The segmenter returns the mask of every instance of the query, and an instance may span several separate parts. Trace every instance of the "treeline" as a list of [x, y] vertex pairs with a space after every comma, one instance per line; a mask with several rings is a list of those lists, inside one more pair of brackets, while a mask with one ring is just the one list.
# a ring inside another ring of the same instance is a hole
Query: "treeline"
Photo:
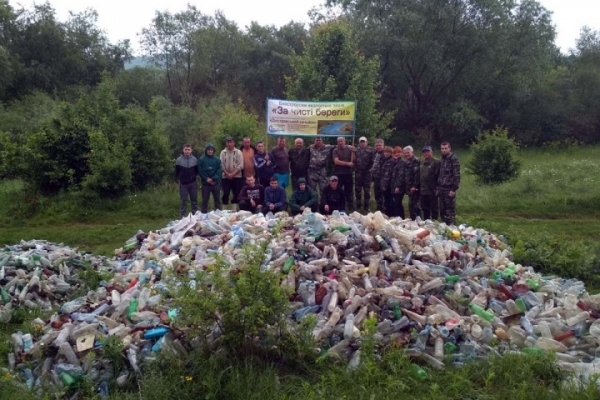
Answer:
[[[133, 55], [128, 41], [112, 45], [97, 25], [97, 15], [92, 9], [59, 22], [49, 3], [18, 10], [0, 0], [0, 177], [23, 177], [43, 193], [86, 188], [89, 193], [114, 195], [155, 182], [138, 172], [142, 165], [152, 177], [164, 172], [184, 141], [201, 148], [207, 140], [218, 141], [226, 136], [264, 138], [264, 110], [266, 97], [311, 100], [358, 100], [357, 134], [369, 137], [384, 136], [394, 144], [421, 143], [438, 144], [443, 138], [464, 146], [485, 130], [503, 125], [518, 142], [531, 146], [568, 141], [596, 144], [600, 139], [600, 33], [584, 27], [574, 49], [566, 56], [556, 48], [551, 13], [534, 0], [381, 0], [329, 0], [322, 9], [312, 11], [309, 26], [293, 22], [278, 27], [253, 24], [242, 28], [219, 12], [210, 16], [191, 6], [177, 13], [159, 11], [138, 38], [148, 66], [125, 70], [124, 65]], [[151, 153], [144, 153], [149, 146], [139, 144], [145, 140], [153, 144]]]

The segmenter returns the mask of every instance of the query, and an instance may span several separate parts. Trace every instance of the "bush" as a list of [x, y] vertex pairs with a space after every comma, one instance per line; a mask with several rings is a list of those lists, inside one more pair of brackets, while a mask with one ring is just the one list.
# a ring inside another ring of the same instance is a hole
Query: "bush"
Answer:
[[90, 93], [82, 95], [80, 99], [72, 103], [63, 103], [55, 114], [44, 121], [38, 130], [27, 137], [21, 152], [20, 163], [15, 168], [22, 172], [20, 176], [33, 191], [50, 195], [63, 191], [82, 190], [85, 198], [119, 197], [129, 190], [139, 190], [161, 183], [172, 166], [167, 139], [160, 133], [155, 121], [148, 112], [136, 105], [121, 109], [114, 93], [114, 84], [109, 80], [102, 83]]
[[508, 131], [498, 126], [495, 130], [482, 133], [470, 147], [473, 155], [467, 164], [467, 169], [470, 173], [475, 175], [481, 183], [489, 185], [497, 185], [514, 179], [519, 175], [521, 167], [521, 163], [516, 157], [517, 145], [514, 140], [508, 137]]
[[229, 104], [225, 106], [222, 117], [217, 124], [215, 130], [214, 145], [221, 149], [225, 148], [225, 140], [229, 135], [235, 139], [237, 148], [241, 143], [243, 138], [247, 136], [251, 139], [253, 144], [260, 140], [265, 140], [265, 134], [262, 132], [256, 115], [245, 111], [241, 103], [236, 105]]
[[268, 241], [264, 240], [261, 244], [252, 246], [248, 245], [243, 248], [242, 254], [237, 256], [235, 265], [230, 265], [224, 258], [217, 258], [216, 262], [205, 271], [197, 273], [194, 281], [188, 281], [173, 291], [175, 304], [180, 310], [178, 318], [181, 325], [193, 327], [194, 332], [203, 342], [205, 348], [217, 349], [233, 357], [242, 357], [254, 354], [255, 350], [265, 349], [264, 344], [269, 344], [269, 349], [279, 344], [286, 325], [286, 314], [289, 305], [288, 290], [280, 284], [282, 274], [269, 270], [261, 271], [261, 265], [265, 259]]

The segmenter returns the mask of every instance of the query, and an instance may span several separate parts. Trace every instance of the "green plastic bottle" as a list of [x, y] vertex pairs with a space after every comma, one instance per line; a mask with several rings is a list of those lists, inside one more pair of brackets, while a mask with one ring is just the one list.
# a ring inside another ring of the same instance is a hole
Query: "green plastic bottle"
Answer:
[[427, 375], [426, 371], [419, 366], [415, 364], [412, 364], [412, 368], [414, 372], [418, 379], [422, 380], [426, 378], [427, 376]]
[[540, 287], [540, 283], [537, 281], [533, 279], [528, 279], [526, 282], [529, 287], [530, 287], [532, 291], [537, 291]]
[[444, 353], [447, 354], [452, 354], [456, 352], [457, 351], [457, 347], [454, 343], [450, 342], [446, 342], [444, 345]]
[[65, 372], [63, 372], [58, 376], [66, 387], [70, 388], [76, 383], [76, 379], [72, 377], [72, 376]]
[[127, 314], [127, 318], [130, 320], [133, 313], [137, 312], [138, 306], [138, 300], [137, 298], [133, 298], [130, 302], [128, 308]]
[[334, 230], [338, 231], [342, 233], [346, 232], [350, 230], [350, 227], [346, 226], [339, 226], [333, 229]]
[[8, 292], [3, 288], [1, 288], [0, 291], [0, 298], [3, 304], [8, 304], [11, 300], [11, 298]]
[[524, 299], [518, 298], [515, 300], [515, 304], [517, 307], [521, 312], [525, 312], [527, 309], [527, 308], [523, 300]]
[[294, 257], [292, 256], [290, 256], [286, 261], [282, 269], [282, 272], [286, 274], [289, 273], [289, 272], [294, 265], [295, 261]]
[[459, 281], [460, 280], [460, 276], [456, 275], [445, 276], [445, 282], [450, 283], [455, 283]]
[[494, 314], [490, 312], [487, 311], [481, 307], [475, 304], [470, 304], [469, 307], [472, 312], [488, 322], [493, 320], [494, 318]]

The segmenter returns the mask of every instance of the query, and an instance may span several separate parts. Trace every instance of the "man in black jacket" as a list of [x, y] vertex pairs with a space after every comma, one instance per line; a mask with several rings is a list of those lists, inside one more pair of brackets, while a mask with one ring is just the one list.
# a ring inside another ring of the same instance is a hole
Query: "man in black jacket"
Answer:
[[334, 175], [329, 178], [329, 186], [325, 187], [322, 194], [319, 212], [324, 215], [330, 215], [335, 210], [341, 212], [345, 211], [346, 205], [346, 200], [345, 193], [338, 185], [339, 181], [337, 176]]
[[198, 187], [196, 178], [198, 173], [198, 162], [196, 157], [192, 155], [192, 148], [190, 144], [185, 144], [182, 151], [182, 155], [177, 158], [175, 166], [175, 173], [179, 182], [180, 206], [180, 217], [182, 218], [186, 215], [187, 201], [189, 195], [191, 205], [191, 211], [193, 215], [198, 211], [197, 196]]

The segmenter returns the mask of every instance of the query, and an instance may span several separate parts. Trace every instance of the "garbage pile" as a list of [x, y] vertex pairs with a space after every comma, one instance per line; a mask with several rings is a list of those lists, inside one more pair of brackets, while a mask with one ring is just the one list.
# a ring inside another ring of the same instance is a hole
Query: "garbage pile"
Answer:
[[[108, 395], [108, 381], [117, 375], [117, 385], [125, 385], [132, 373], [139, 373], [141, 365], [154, 359], [161, 350], [185, 357], [194, 345], [194, 338], [186, 337], [174, 325], [177, 313], [163, 297], [176, 270], [186, 271], [193, 280], [197, 272], [213, 265], [217, 253], [234, 268], [244, 244], [270, 242], [261, 269], [281, 272], [283, 285], [289, 286], [293, 294], [290, 304], [290, 325], [312, 314], [318, 320], [312, 334], [322, 353], [346, 358], [351, 369], [360, 363], [362, 326], [368, 317], [377, 318], [376, 342], [380, 345], [403, 344], [411, 357], [439, 369], [448, 364], [459, 366], [470, 360], [513, 352], [535, 353], [554, 352], [560, 366], [585, 380], [600, 371], [600, 295], [589, 296], [582, 281], [538, 274], [532, 268], [512, 263], [510, 249], [500, 236], [468, 226], [455, 227], [431, 221], [387, 219], [381, 213], [322, 216], [308, 211], [292, 218], [286, 213], [253, 215], [247, 212], [214, 211], [208, 214], [197, 213], [150, 233], [139, 232], [109, 259], [80, 254], [63, 246], [38, 241], [24, 242], [0, 252], [1, 319], [10, 318], [10, 311], [18, 306], [47, 309], [58, 304], [61, 308], [47, 321], [35, 320], [36, 334], [15, 333], [11, 336], [13, 351], [7, 356], [11, 371], [19, 371], [28, 388], [41, 388], [47, 385], [70, 388], [85, 374], [96, 383], [101, 396]], [[86, 265], [112, 272], [114, 277], [95, 290], [67, 302], [61, 302], [80, 287], [76, 270]], [[106, 359], [94, 356], [110, 343], [106, 339], [122, 342], [129, 367], [117, 372]]]

